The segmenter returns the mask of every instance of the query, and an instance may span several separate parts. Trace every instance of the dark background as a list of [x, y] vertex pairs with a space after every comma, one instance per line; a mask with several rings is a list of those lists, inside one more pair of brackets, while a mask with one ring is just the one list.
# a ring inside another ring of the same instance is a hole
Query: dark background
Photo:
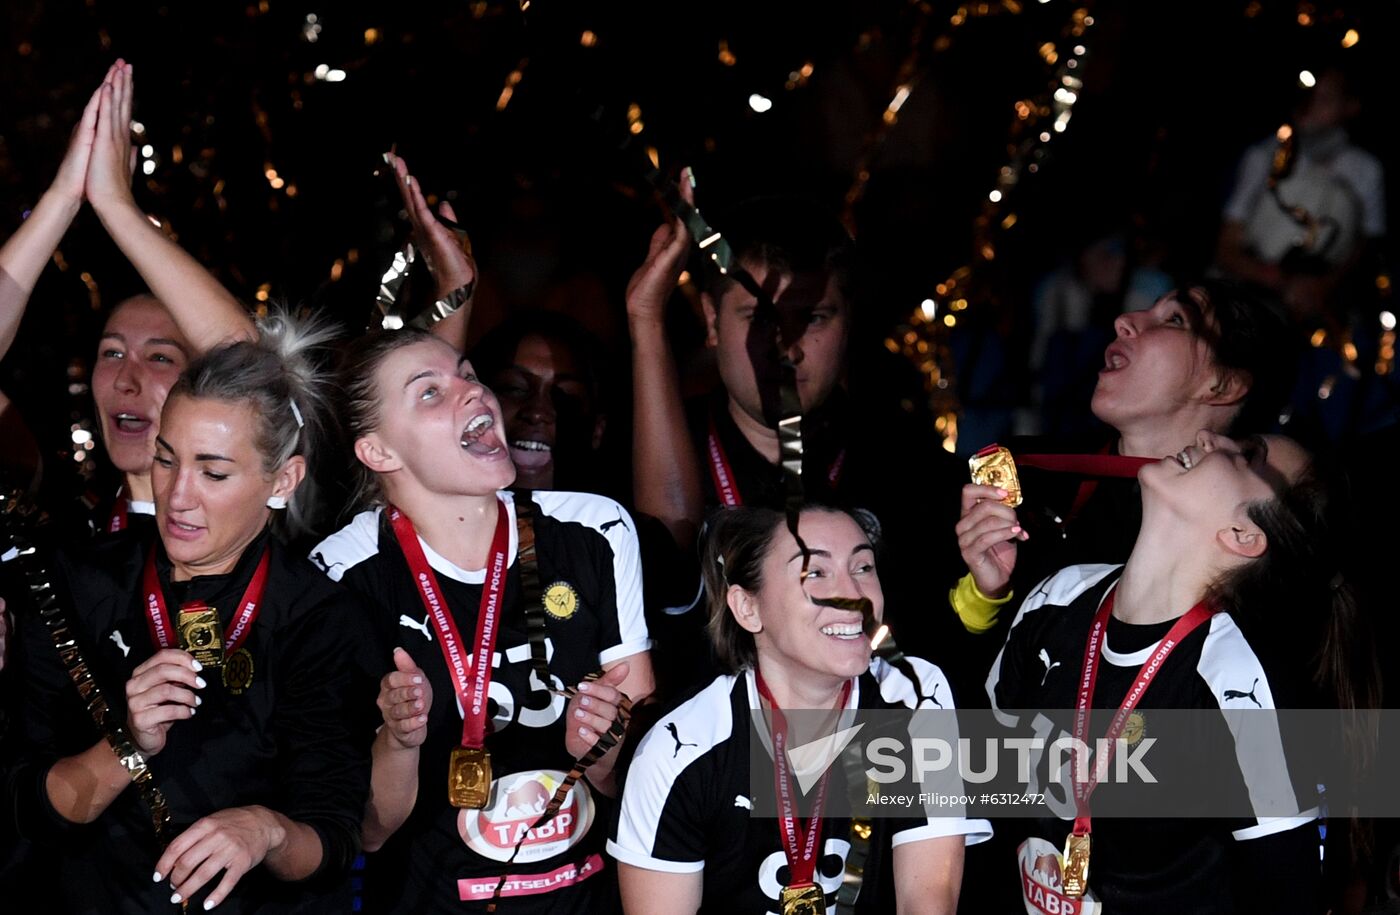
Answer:
[[[473, 337], [509, 310], [542, 306], [570, 310], [625, 356], [622, 291], [660, 215], [633, 159], [618, 151], [630, 104], [640, 108], [640, 145], [654, 147], [664, 171], [695, 165], [702, 207], [722, 230], [724, 205], [758, 193], [811, 195], [839, 213], [864, 144], [892, 96], [900, 63], [916, 50], [916, 86], [876, 155], [853, 225], [872, 269], [860, 313], [871, 350], [945, 277], [971, 258], [975, 219], [1009, 154], [1016, 100], [1047, 100], [1053, 72], [1036, 50], [1046, 41], [1069, 46], [1062, 33], [1078, 5], [1096, 18], [1079, 72], [1086, 81], [1071, 122], [1001, 207], [1019, 218], [980, 273], [958, 334], [996, 333], [1015, 346], [1025, 339], [1033, 283], [1087, 241], [1118, 227], [1155, 242], [1173, 273], [1194, 273], [1210, 261], [1224, 197], [1243, 147], [1271, 133], [1295, 104], [1299, 70], [1342, 61], [1364, 101], [1352, 139], [1392, 163], [1397, 143], [1390, 125], [1400, 11], [1394, 3], [1195, 2], [987, 3], [609, 2], [477, 2], [318, 0], [184, 3], [131, 0], [58, 0], [6, 5], [0, 63], [0, 231], [9, 233], [47, 185], [81, 108], [111, 61], [120, 55], [135, 65], [136, 113], [155, 152], [153, 175], [137, 174], [137, 199], [242, 299], [327, 308], [353, 328], [366, 323], [378, 275], [408, 230], [391, 184], [375, 175], [381, 153], [395, 144], [429, 193], [452, 199], [483, 267], [483, 291]], [[84, 375], [102, 309], [138, 287], [89, 212], [60, 248], [67, 270], [49, 270], [0, 379], [39, 432], [51, 418], [62, 432], [82, 402], [60, 402], [65, 370]], [[497, 104], [509, 73], [522, 74], [504, 111]], [[340, 83], [315, 79], [320, 65], [346, 71]], [[686, 309], [678, 307], [686, 342], [698, 339]], [[766, 114], [749, 108], [752, 92], [773, 100]], [[1343, 51], [1340, 38], [1352, 27], [1362, 40]], [[785, 86], [806, 62], [811, 78]]]

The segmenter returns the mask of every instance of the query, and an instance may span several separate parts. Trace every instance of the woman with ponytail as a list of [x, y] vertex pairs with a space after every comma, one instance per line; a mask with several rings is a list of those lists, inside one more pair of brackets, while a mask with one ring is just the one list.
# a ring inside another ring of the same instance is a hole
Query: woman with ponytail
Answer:
[[[359, 601], [282, 543], [312, 522], [306, 470], [320, 455], [327, 424], [326, 385], [309, 358], [326, 335], [278, 315], [260, 324], [258, 338], [218, 348], [194, 361], [171, 389], [163, 410], [153, 469], [157, 538], [129, 529], [96, 544], [88, 556], [60, 558], [61, 577], [74, 609], [71, 627], [91, 670], [138, 753], [122, 760], [95, 729], [59, 654], [31, 614], [22, 646], [26, 761], [11, 780], [20, 829], [37, 843], [47, 843], [62, 879], [51, 889], [72, 912], [157, 912], [195, 903], [229, 912], [346, 910], [346, 874], [356, 854], [368, 782], [368, 739], [373, 727], [363, 714], [374, 684], [357, 675], [365, 611]], [[147, 766], [170, 814], [164, 849], [129, 769]]]
[[502, 912], [606, 912], [615, 897], [612, 864], [602, 856], [606, 827], [619, 786], [613, 767], [629, 701], [640, 702], [653, 688], [635, 522], [615, 501], [591, 494], [551, 491], [515, 495], [506, 489], [515, 480], [500, 404], [457, 349], [428, 332], [406, 329], [369, 335], [352, 345], [342, 370], [345, 421], [358, 463], [361, 512], [311, 553], [331, 577], [370, 598], [381, 682], [377, 705], [384, 723], [373, 743], [372, 789], [364, 826], [367, 907], [411, 914], [486, 910], [497, 901]]
[[[1121, 811], [1145, 798], [1142, 785], [1071, 786], [1050, 777], [1044, 753], [1034, 759], [1031, 791], [1045, 791], [1051, 816], [1029, 822], [1017, 855], [1025, 904], [1090, 913], [1311, 913], [1323, 911], [1317, 821], [1319, 772], [1290, 751], [1301, 739], [1274, 710], [1322, 706], [1350, 710], [1373, 706], [1379, 697], [1373, 647], [1363, 635], [1335, 554], [1340, 550], [1333, 498], [1304, 449], [1287, 438], [1273, 436], [1237, 441], [1203, 430], [1194, 444], [1139, 471], [1144, 522], [1126, 565], [1073, 565], [1044, 580], [1022, 604], [987, 683], [995, 713], [1009, 727], [1032, 729], [1048, 745], [1059, 739], [1124, 739], [1130, 747], [1150, 732], [1165, 740], [1168, 722], [1188, 721], [1192, 739], [1154, 748], [1163, 784], [1188, 787], [1172, 797], [1171, 818], [1145, 819]], [[1350, 761], [1366, 758], [1362, 734], [1348, 735]], [[1202, 713], [1176, 717], [1153, 710], [1184, 710]], [[1227, 750], [1211, 756], [1212, 739]]]

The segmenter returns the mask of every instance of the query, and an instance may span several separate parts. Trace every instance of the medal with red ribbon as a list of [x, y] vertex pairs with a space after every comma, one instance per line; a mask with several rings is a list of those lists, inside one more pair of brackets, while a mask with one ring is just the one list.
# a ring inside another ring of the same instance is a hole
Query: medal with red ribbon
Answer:
[[221, 629], [217, 611], [199, 600], [182, 605], [175, 620], [169, 612], [157, 570], [154, 549], [147, 555], [143, 579], [148, 624], [153, 643], [162, 649], [178, 646], [187, 651], [203, 666], [222, 670], [225, 685], [235, 694], [241, 693], [251, 684], [253, 669], [251, 654], [243, 646], [259, 614], [268, 575], [271, 551], [264, 547], [261, 558], [233, 616], [226, 629]]
[[[789, 870], [789, 883], [781, 889], [782, 915], [822, 915], [825, 911], [825, 893], [815, 880], [816, 863], [820, 856], [818, 845], [822, 828], [822, 817], [830, 769], [822, 774], [814, 795], [812, 812], [804, 825], [797, 816], [795, 792], [788, 770], [787, 746], [788, 736], [786, 718], [759, 671], [754, 670], [758, 692], [770, 704], [772, 745], [775, 770], [775, 784], [779, 808], [780, 835]], [[837, 706], [838, 713], [845, 708], [852, 689], [852, 681], [847, 680], [843, 686]]]
[[1112, 719], [1106, 734], [1105, 758], [1096, 764], [1086, 780], [1079, 777], [1083, 763], [1074, 747], [1086, 745], [1099, 661], [1116, 592], [1111, 590], [1101, 604], [1093, 620], [1087, 640], [1079, 685], [1074, 722], [1074, 743], [1071, 748], [1071, 774], [1076, 806], [1076, 817], [1065, 847], [1062, 880], [1065, 895], [1080, 898], [1087, 889], [1091, 826], [1089, 797], [1097, 786], [1099, 772], [1106, 770], [1129, 717], [1173, 650], [1192, 632], [1215, 614], [1214, 608], [1204, 601], [1197, 604], [1175, 622], [1137, 673], [1134, 681]]
[[390, 523], [411, 570], [423, 604], [437, 631], [439, 645], [451, 676], [458, 703], [464, 714], [461, 744], [452, 751], [449, 766], [449, 799], [454, 807], [481, 809], [488, 804], [492, 779], [490, 756], [485, 747], [487, 705], [500, 605], [505, 588], [509, 545], [509, 514], [504, 501], [497, 499], [498, 514], [487, 566], [470, 660], [437, 578], [427, 560], [410, 519], [391, 504], [387, 510]]
[[1077, 491], [1068, 516], [1070, 520], [1077, 518], [1096, 490], [1100, 479], [1134, 479], [1141, 468], [1149, 464], [1156, 463], [1159, 459], [1112, 454], [1106, 449], [1099, 454], [1028, 454], [1015, 456], [1016, 462], [1022, 466], [1033, 467], [1051, 472], [1069, 473], [1084, 477]]

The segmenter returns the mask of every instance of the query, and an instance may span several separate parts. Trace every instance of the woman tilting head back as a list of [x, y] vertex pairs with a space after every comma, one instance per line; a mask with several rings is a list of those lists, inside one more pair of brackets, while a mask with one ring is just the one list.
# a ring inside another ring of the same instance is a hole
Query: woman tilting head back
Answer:
[[634, 522], [615, 501], [582, 493], [539, 491], [521, 497], [504, 490], [515, 480], [499, 403], [460, 352], [430, 334], [411, 330], [371, 334], [351, 347], [341, 372], [346, 421], [359, 467], [358, 501], [365, 509], [312, 552], [331, 577], [371, 598], [381, 674], [378, 710], [384, 724], [373, 745], [373, 787], [364, 827], [366, 849], [376, 851], [365, 879], [370, 906], [398, 912], [456, 912], [464, 902], [486, 903], [506, 873], [505, 861], [518, 841], [528, 850], [509, 867], [511, 881], [535, 883], [555, 910], [592, 911], [606, 904], [606, 877], [601, 879], [603, 824], [610, 816], [615, 749], [578, 763], [588, 774], [567, 792], [560, 817], [534, 827], [566, 776], [623, 714], [623, 694], [636, 701], [653, 690], [649, 644], [641, 603], [640, 564]]
[[[1317, 818], [1319, 784], [1332, 778], [1293, 751], [1306, 737], [1291, 733], [1296, 721], [1274, 710], [1321, 704], [1347, 709], [1375, 701], [1374, 671], [1331, 546], [1330, 497], [1304, 448], [1279, 435], [1236, 440], [1203, 429], [1192, 445], [1141, 469], [1142, 526], [1126, 565], [1071, 565], [1044, 581], [1022, 604], [986, 685], [1000, 720], [1019, 729], [1032, 726], [1045, 742], [1123, 737], [1133, 744], [1158, 722], [1191, 722], [1191, 754], [1161, 763], [1159, 797], [1173, 798], [1169, 810], [1126, 806], [1144, 799], [1120, 784], [1074, 790], [1034, 757], [1031, 790], [1048, 792], [1045, 815], [1031, 823], [1019, 848], [1020, 888], [1029, 901], [1087, 890], [1075, 905], [1096, 900], [1140, 912], [1321, 912]], [[1098, 811], [1116, 804], [1117, 815], [1100, 817]]]

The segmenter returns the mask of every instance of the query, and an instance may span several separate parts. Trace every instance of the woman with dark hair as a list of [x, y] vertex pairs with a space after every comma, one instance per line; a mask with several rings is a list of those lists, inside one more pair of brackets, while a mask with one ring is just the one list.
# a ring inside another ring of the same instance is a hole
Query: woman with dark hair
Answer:
[[582, 326], [568, 316], [552, 312], [533, 312], [513, 317], [487, 334], [472, 352], [472, 360], [500, 402], [505, 426], [505, 438], [517, 473], [515, 487], [521, 490], [568, 489], [603, 492], [606, 481], [600, 479], [602, 469], [597, 458], [607, 420], [602, 397], [600, 343]]
[[[862, 612], [832, 598], [867, 600], [877, 621], [885, 606], [875, 563], [875, 542], [855, 514], [811, 506], [799, 515], [800, 547], [779, 511], [747, 506], [724, 510], [712, 520], [703, 560], [712, 647], [725, 673], [657, 723], [639, 745], [625, 787], [619, 824], [608, 848], [619, 861], [623, 903], [627, 913], [705, 912], [833, 911], [849, 853], [849, 819], [814, 816], [795, 822], [796, 843], [785, 840], [784, 821], [752, 816], [750, 725], [771, 718], [775, 734], [783, 731], [784, 712], [799, 709], [835, 711], [843, 716], [856, 709], [952, 708], [948, 683], [938, 668], [919, 659], [908, 659], [913, 676], [872, 657]], [[900, 910], [952, 913], [957, 907], [965, 846], [990, 836], [987, 821], [952, 817], [895, 820], [885, 840], [891, 844], [895, 896]], [[805, 892], [813, 908], [793, 909], [787, 901]]]
[[[991, 631], [1003, 606], [1055, 570], [1079, 562], [1124, 562], [1140, 521], [1139, 494], [1134, 474], [1141, 461], [1175, 453], [1204, 429], [1220, 434], [1250, 434], [1273, 429], [1293, 381], [1292, 331], [1282, 313], [1228, 281], [1208, 280], [1188, 284], [1162, 297], [1150, 309], [1122, 314], [1114, 322], [1115, 339], [1106, 347], [1091, 403], [1094, 416], [1109, 426], [1114, 438], [1088, 456], [1083, 473], [1030, 469], [1025, 487], [1026, 503], [1018, 510], [1003, 503], [994, 486], [966, 485], [961, 492], [962, 515], [955, 528], [967, 573], [950, 594], [950, 603], [971, 633]], [[1039, 443], [1022, 448], [1012, 443], [1013, 452], [1058, 450]]]
[[[372, 908], [413, 913], [480, 909], [498, 893], [512, 909], [604, 911], [613, 892], [599, 822], [608, 818], [616, 750], [584, 758], [621, 719], [626, 697], [638, 702], [653, 690], [634, 523], [616, 502], [589, 494], [543, 491], [519, 497], [506, 490], [514, 479], [500, 406], [459, 351], [426, 331], [404, 330], [370, 335], [353, 345], [343, 367], [344, 414], [360, 470], [358, 504], [369, 506], [312, 552], [329, 576], [371, 598], [382, 677], [378, 702], [384, 723], [373, 745], [373, 781], [363, 834], [370, 859], [365, 884]], [[550, 803], [579, 759], [584, 776], [554, 806]]]
[[[1308, 453], [1291, 440], [1277, 436], [1237, 441], [1203, 430], [1194, 444], [1141, 470], [1142, 526], [1126, 564], [1069, 566], [1041, 583], [1022, 604], [986, 685], [995, 711], [1008, 727], [1032, 727], [1047, 745], [1058, 738], [1139, 740], [1158, 709], [1194, 709], [1213, 713], [1189, 718], [1199, 732], [1189, 763], [1167, 756], [1163, 784], [1188, 784], [1168, 820], [1089, 815], [1089, 811], [1120, 810], [1131, 789], [1110, 784], [1076, 791], [1047, 778], [1045, 759], [1036, 755], [1033, 780], [1045, 787], [1054, 818], [1041, 819], [1019, 848], [1020, 884], [1028, 905], [1073, 904], [1089, 912], [1321, 912], [1316, 774], [1284, 752], [1294, 739], [1272, 710], [1320, 704], [1348, 709], [1376, 702], [1375, 665], [1337, 566], [1324, 555], [1331, 537], [1328, 492], [1317, 482]], [[1207, 763], [1194, 756], [1214, 740], [1230, 751]], [[1046, 718], [1052, 709], [1074, 709], [1072, 730]], [[1296, 675], [1301, 663], [1311, 663], [1312, 682]], [[1201, 799], [1207, 786], [1221, 802], [1215, 805]], [[1290, 645], [1292, 657], [1279, 657], [1278, 647]], [[1242, 720], [1245, 709], [1266, 713]]]
[[[132, 529], [98, 542], [88, 556], [60, 559], [61, 578], [73, 605], [72, 632], [137, 752], [120, 759], [93, 724], [61, 657], [34, 613], [26, 616], [20, 652], [24, 761], [9, 779], [17, 823], [36, 844], [56, 843], [51, 856], [61, 879], [48, 889], [71, 912], [154, 912], [183, 902], [241, 912], [345, 910], [348, 868], [356, 854], [368, 776], [368, 679], [355, 674], [365, 612], [356, 598], [282, 547], [280, 535], [300, 533], [307, 522], [306, 466], [319, 459], [327, 422], [326, 385], [309, 363], [309, 350], [325, 338], [278, 317], [262, 323], [259, 340], [216, 349], [192, 363], [165, 400], [153, 471], [157, 539]], [[169, 845], [162, 850], [133, 777], [148, 770], [170, 814]]]

